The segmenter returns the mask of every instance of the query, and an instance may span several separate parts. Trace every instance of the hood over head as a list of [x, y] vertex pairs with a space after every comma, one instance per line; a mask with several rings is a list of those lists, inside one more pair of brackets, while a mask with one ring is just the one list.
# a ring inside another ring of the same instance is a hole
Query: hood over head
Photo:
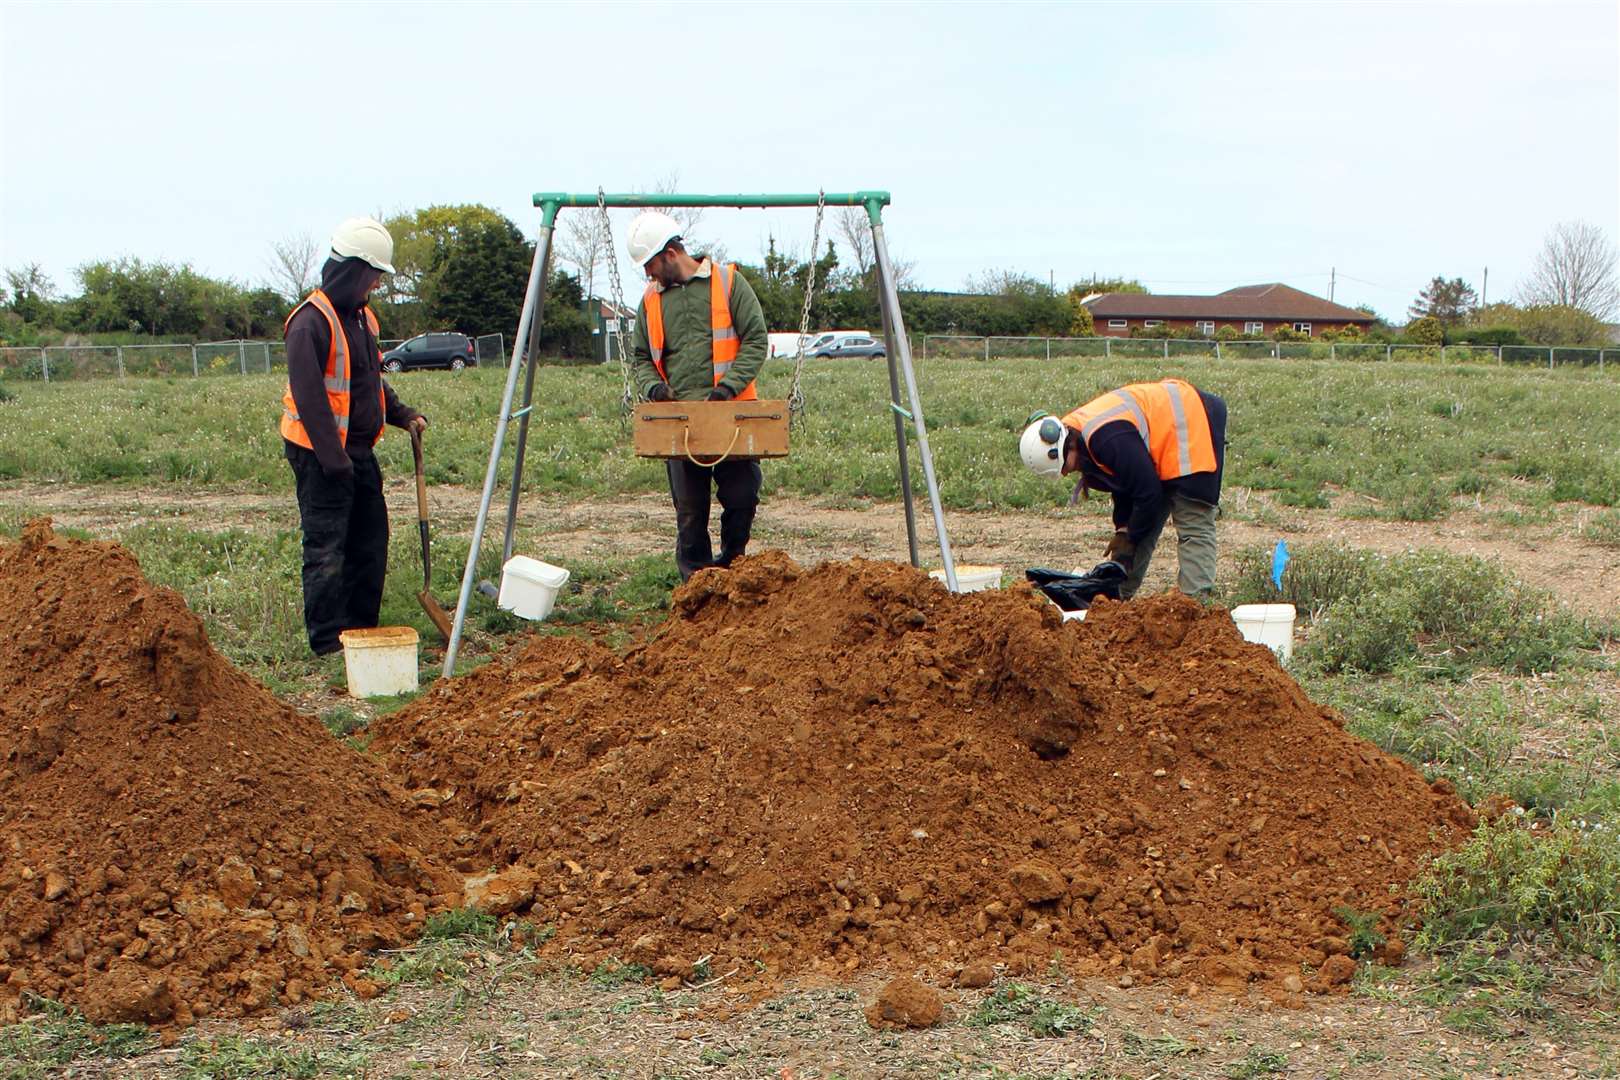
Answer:
[[364, 305], [369, 287], [373, 282], [381, 277], [381, 273], [360, 257], [341, 258], [332, 256], [323, 266], [321, 287], [338, 311], [353, 311]]

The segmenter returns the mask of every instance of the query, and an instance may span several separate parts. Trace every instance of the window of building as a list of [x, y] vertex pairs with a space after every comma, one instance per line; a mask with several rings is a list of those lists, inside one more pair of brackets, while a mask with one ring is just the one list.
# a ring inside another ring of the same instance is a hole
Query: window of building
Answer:
[[1249, 334], [1260, 334], [1264, 333], [1264, 323], [1261, 321], [1250, 321], [1245, 323], [1244, 328], [1244, 333]]
[[1126, 329], [1128, 324], [1126, 319], [1110, 319], [1108, 322], [1108, 329]]
[[1293, 324], [1293, 330], [1310, 335], [1312, 331], [1312, 324], [1309, 322], [1297, 322]]
[[1163, 327], [1164, 323], [1163, 320], [1144, 320], [1144, 328], [1156, 328]]
[[1198, 333], [1206, 335], [1214, 335], [1216, 327], [1214, 321], [1198, 321], [1195, 325]]

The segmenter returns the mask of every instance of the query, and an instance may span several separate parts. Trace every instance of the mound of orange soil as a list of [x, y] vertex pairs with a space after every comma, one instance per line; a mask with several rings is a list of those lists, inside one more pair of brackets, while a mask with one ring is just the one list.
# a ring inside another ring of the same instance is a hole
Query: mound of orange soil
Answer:
[[1426, 856], [1457, 841], [1473, 821], [1462, 801], [1343, 729], [1338, 715], [1312, 703], [1264, 648], [1244, 643], [1226, 614], [1175, 595], [1095, 607], [1084, 623], [1061, 624], [1056, 609], [1025, 589], [956, 596], [911, 567], [855, 560], [805, 570], [770, 552], [725, 571], [704, 571], [676, 593], [670, 620], [624, 656], [575, 639], [541, 638], [379, 723], [374, 747], [410, 788], [444, 791], [446, 827], [474, 832], [479, 858], [503, 871], [469, 895], [559, 928], [549, 947], [589, 960], [614, 956], [680, 975], [706, 955], [714, 972], [846, 972], [865, 967], [920, 969], [942, 979], [987, 961], [1023, 972], [1061, 957], [1080, 973], [1114, 968], [1223, 986], [1297, 978], [1308, 963], [1320, 988], [1343, 979], [1347, 945], [1336, 905], [1398, 914], [1400, 890]]
[[459, 903], [461, 880], [441, 863], [453, 846], [438, 822], [413, 810], [406, 794], [376, 763], [335, 741], [317, 721], [294, 712], [211, 650], [201, 624], [176, 593], [148, 584], [133, 557], [116, 545], [63, 539], [38, 520], [17, 544], [0, 546], [0, 894], [0, 1021], [26, 991], [76, 1005], [94, 1020], [182, 1024], [196, 1017], [250, 1014], [274, 1002], [291, 1002], [366, 962], [365, 951], [410, 940], [431, 908]]

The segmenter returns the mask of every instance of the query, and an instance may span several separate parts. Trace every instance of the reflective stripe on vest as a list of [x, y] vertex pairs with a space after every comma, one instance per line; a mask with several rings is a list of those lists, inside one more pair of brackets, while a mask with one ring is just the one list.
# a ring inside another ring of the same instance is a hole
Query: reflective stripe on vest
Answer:
[[[294, 316], [306, 305], [321, 313], [327, 320], [330, 332], [330, 340], [323, 381], [341, 445], [346, 446], [351, 407], [352, 365], [347, 339], [334, 307], [324, 291], [318, 289], [293, 309], [284, 323], [284, 335]], [[279, 428], [284, 438], [308, 449], [313, 449], [312, 443], [297, 411], [289, 380], [283, 395], [283, 415]], [[378, 338], [380, 328], [374, 313], [367, 305], [363, 310], [373, 339]], [[386, 417], [386, 395], [379, 375], [379, 397], [382, 415]], [[380, 425], [374, 444], [382, 439], [384, 425]]]
[[[1080, 406], [1062, 419], [1065, 426], [1079, 431], [1089, 451], [1092, 435], [1105, 424], [1124, 419], [1136, 427], [1161, 480], [1172, 480], [1195, 473], [1216, 471], [1216, 456], [1206, 412], [1196, 389], [1182, 379], [1168, 379], [1153, 383], [1129, 384]], [[1105, 474], [1113, 472], [1098, 461], [1097, 465]]]
[[[719, 385], [729, 371], [740, 350], [740, 340], [734, 327], [729, 306], [736, 268], [734, 264], [711, 263], [710, 286], [711, 361], [713, 369], [713, 385]], [[661, 379], [669, 382], [664, 363], [665, 340], [660, 289], [650, 283], [643, 298], [649, 349], [652, 361]], [[758, 397], [755, 383], [750, 382], [735, 398], [739, 400], [754, 400]]]

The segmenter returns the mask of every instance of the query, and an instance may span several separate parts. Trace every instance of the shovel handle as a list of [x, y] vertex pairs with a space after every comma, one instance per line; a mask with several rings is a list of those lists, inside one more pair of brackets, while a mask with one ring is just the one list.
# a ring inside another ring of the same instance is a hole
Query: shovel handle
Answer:
[[417, 498], [418, 520], [424, 524], [428, 521], [428, 515], [422, 449], [421, 431], [413, 429], [410, 431], [415, 470], [415, 482]]

